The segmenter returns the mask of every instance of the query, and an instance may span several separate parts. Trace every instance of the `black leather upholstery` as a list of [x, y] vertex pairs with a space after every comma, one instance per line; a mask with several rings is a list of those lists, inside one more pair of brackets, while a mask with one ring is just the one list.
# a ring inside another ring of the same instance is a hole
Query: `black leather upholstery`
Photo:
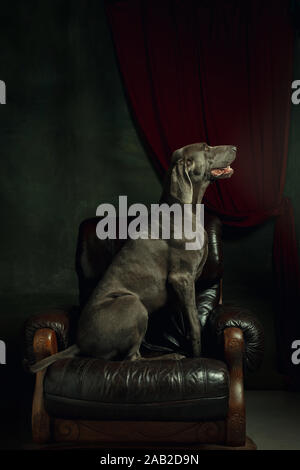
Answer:
[[228, 407], [228, 373], [226, 365], [220, 361], [202, 358], [177, 361], [171, 360], [109, 362], [104, 360], [86, 358], [64, 359], [49, 367], [44, 382], [45, 406], [50, 415], [67, 418], [109, 420], [161, 420], [192, 421], [225, 419]]

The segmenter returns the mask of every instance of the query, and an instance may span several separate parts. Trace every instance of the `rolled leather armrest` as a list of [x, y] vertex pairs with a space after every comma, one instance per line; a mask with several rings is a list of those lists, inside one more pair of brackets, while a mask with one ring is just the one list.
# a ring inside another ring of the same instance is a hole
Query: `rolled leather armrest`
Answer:
[[217, 347], [219, 354], [223, 354], [224, 348], [224, 329], [232, 327], [241, 329], [243, 333], [245, 346], [244, 351], [244, 364], [249, 371], [254, 371], [258, 369], [263, 359], [264, 351], [264, 334], [262, 326], [254, 314], [247, 310], [236, 306], [227, 304], [217, 306], [211, 313], [208, 319], [206, 327], [208, 334], [208, 340], [211, 344], [209, 349]]
[[73, 307], [59, 308], [54, 308], [35, 315], [28, 318], [25, 323], [23, 333], [23, 367], [26, 369], [37, 361], [34, 354], [33, 345], [34, 336], [37, 330], [45, 328], [50, 328], [55, 332], [59, 351], [66, 349], [71, 342], [74, 341], [74, 327], [77, 322], [79, 311], [78, 307], [72, 306]]

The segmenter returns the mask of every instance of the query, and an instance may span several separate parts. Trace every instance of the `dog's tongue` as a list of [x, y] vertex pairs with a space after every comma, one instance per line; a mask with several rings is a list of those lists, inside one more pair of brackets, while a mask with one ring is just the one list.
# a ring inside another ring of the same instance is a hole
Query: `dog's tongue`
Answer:
[[230, 173], [232, 170], [233, 169], [229, 166], [227, 166], [227, 167], [219, 169], [214, 169], [210, 172], [215, 176], [221, 176], [219, 175]]

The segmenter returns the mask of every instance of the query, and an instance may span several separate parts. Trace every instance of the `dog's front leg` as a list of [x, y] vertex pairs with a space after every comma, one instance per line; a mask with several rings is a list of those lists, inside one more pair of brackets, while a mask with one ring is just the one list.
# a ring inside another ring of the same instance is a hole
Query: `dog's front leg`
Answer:
[[190, 333], [190, 337], [192, 344], [193, 355], [198, 358], [201, 354], [201, 327], [196, 306], [194, 277], [186, 273], [171, 272], [168, 277], [168, 281], [171, 285], [179, 302], [180, 307], [188, 322]]

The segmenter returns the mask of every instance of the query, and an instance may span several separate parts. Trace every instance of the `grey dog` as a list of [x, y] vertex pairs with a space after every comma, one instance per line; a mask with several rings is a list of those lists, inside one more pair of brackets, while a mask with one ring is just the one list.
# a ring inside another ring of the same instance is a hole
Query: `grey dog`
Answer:
[[[127, 240], [121, 250], [114, 258], [104, 276], [99, 282], [84, 308], [79, 319], [76, 344], [63, 351], [38, 362], [31, 367], [31, 372], [37, 372], [59, 359], [79, 354], [109, 360], [141, 360], [140, 347], [147, 329], [150, 314], [166, 304], [170, 288], [175, 297], [188, 324], [193, 355], [198, 358], [201, 354], [201, 329], [195, 299], [195, 282], [200, 276], [207, 257], [207, 237], [204, 231], [204, 242], [199, 250], [185, 250], [185, 236], [179, 239], [171, 235], [169, 239], [147, 239]], [[200, 204], [207, 188], [211, 181], [229, 177], [234, 173], [230, 166], [236, 156], [236, 147], [227, 145], [211, 147], [205, 143], [197, 143], [180, 148], [173, 153], [160, 203], [170, 205], [175, 203], [192, 205], [192, 218], [195, 214], [196, 204]]]

